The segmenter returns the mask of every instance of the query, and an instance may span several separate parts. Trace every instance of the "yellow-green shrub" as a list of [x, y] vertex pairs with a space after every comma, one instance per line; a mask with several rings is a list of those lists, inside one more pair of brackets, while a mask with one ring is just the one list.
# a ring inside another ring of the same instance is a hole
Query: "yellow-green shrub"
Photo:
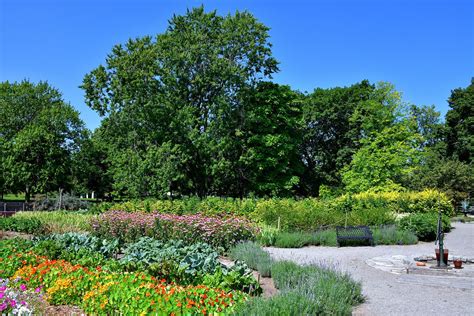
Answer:
[[239, 199], [210, 197], [205, 199], [193, 198], [188, 198], [176, 200], [154, 200], [132, 201], [114, 204], [109, 208], [114, 210], [135, 211], [157, 211], [162, 213], [183, 214], [189, 214], [202, 213], [207, 215], [226, 214], [245, 216], [259, 223], [275, 227], [279, 224], [281, 229], [285, 231], [306, 230], [313, 230], [323, 226], [352, 225], [382, 225], [395, 223], [396, 214], [407, 213], [416, 213], [437, 212], [440, 207], [445, 215], [452, 215], [454, 211], [450, 201], [445, 194], [435, 190], [426, 190], [421, 192], [364, 192], [352, 195], [346, 194], [338, 197], [322, 199], [310, 198], [297, 200], [293, 199]]

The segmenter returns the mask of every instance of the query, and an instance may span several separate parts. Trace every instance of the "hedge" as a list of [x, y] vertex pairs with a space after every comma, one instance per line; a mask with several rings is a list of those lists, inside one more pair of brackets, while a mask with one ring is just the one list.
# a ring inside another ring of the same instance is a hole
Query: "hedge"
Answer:
[[191, 214], [200, 213], [208, 215], [214, 215], [223, 213], [244, 216], [259, 223], [281, 228], [285, 231], [310, 231], [322, 227], [329, 227], [339, 225], [385, 225], [394, 223], [399, 213], [412, 213], [437, 212], [440, 207], [445, 215], [451, 215], [455, 213], [450, 201], [444, 193], [434, 190], [427, 190], [419, 192], [365, 192], [353, 195], [346, 194], [335, 198], [322, 200], [314, 198], [296, 199], [240, 199], [209, 197], [204, 199], [188, 198], [173, 201], [167, 200], [152, 200], [132, 201], [121, 203], [98, 205], [98, 211], [112, 210], [157, 212], [176, 214]]

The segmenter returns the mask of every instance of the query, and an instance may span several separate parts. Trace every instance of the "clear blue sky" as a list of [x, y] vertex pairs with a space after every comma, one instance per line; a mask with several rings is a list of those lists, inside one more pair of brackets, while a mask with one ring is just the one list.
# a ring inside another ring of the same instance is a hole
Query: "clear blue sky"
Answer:
[[84, 104], [82, 89], [78, 88], [85, 74], [104, 62], [113, 45], [125, 42], [128, 38], [161, 33], [166, 29], [168, 19], [175, 13], [182, 14], [189, 8], [203, 4], [207, 10], [217, 9], [221, 15], [237, 10], [248, 10], [269, 27], [275, 56], [280, 62], [280, 72], [273, 80], [303, 91], [311, 91], [316, 87], [330, 87], [352, 84], [366, 78], [372, 82], [390, 81], [402, 92], [406, 101], [421, 105], [433, 104], [444, 114], [448, 108], [447, 102], [451, 89], [467, 86], [474, 75], [474, 0], [406, 0], [340, 1], [334, 0], [316, 1], [242, 1], [226, 0], [216, 1], [128, 0], [80, 0], [46, 1], [0, 0], [0, 80], [18, 81], [27, 78], [33, 81], [46, 80], [63, 93], [64, 99], [76, 107], [89, 128], [98, 127], [100, 118]]

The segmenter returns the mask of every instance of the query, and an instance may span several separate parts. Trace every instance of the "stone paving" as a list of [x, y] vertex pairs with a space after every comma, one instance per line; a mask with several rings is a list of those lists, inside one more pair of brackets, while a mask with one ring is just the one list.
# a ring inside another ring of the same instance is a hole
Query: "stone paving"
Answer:
[[[352, 275], [354, 279], [361, 281], [366, 302], [354, 310], [354, 315], [426, 315], [442, 311], [451, 315], [474, 315], [474, 264], [465, 265], [465, 269], [431, 273], [420, 273], [418, 269], [414, 269], [414, 258], [422, 256], [434, 256], [435, 243], [420, 243], [416, 245], [402, 246], [346, 247], [339, 248], [331, 247], [308, 247], [297, 249], [266, 248], [275, 259], [284, 260], [290, 260], [303, 264], [320, 263], [333, 266]], [[445, 247], [449, 249], [451, 258], [455, 256], [474, 258], [474, 223], [455, 223], [453, 231], [445, 236]], [[406, 273], [406, 268], [411, 268], [410, 273]]]

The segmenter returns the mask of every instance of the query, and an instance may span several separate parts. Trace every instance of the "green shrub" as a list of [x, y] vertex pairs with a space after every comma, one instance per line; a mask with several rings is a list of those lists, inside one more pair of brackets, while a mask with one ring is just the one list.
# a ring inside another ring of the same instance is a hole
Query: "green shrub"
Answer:
[[34, 205], [34, 209], [40, 211], [52, 211], [60, 209], [63, 210], [70, 210], [75, 211], [88, 208], [90, 204], [89, 202], [80, 199], [80, 198], [70, 194], [66, 193], [62, 195], [61, 200], [60, 201], [59, 195], [49, 196], [35, 202]]
[[151, 212], [156, 212], [180, 215], [200, 213], [207, 215], [227, 214], [234, 215], [247, 215], [253, 212], [256, 206], [257, 200], [253, 199], [239, 199], [227, 198], [209, 197], [202, 199], [195, 197], [190, 197], [174, 200], [156, 200], [152, 199], [140, 200], [134, 200], [118, 203], [111, 203], [107, 202], [93, 207], [94, 211], [104, 212], [110, 210], [116, 210], [132, 212], [138, 211]]
[[337, 240], [336, 231], [333, 229], [326, 229], [324, 230], [319, 230], [314, 233], [313, 234], [312, 241], [312, 245], [319, 246], [317, 245], [336, 247], [337, 245]]
[[300, 248], [308, 245], [312, 245], [313, 237], [310, 233], [299, 232], [282, 232], [276, 236], [274, 246], [280, 248]]
[[43, 225], [42, 225], [41, 221], [35, 218], [27, 218], [15, 217], [0, 217], [0, 230], [20, 232], [24, 233], [33, 234], [39, 234], [43, 233], [44, 229]]
[[411, 231], [406, 230], [402, 230], [398, 228], [394, 224], [389, 226], [385, 226], [379, 227], [372, 229], [374, 241], [375, 245], [406, 245], [417, 244], [418, 240], [417, 236]]
[[[412, 214], [401, 219], [398, 225], [401, 230], [412, 231], [417, 236], [419, 240], [426, 241], [432, 241], [436, 239], [437, 230], [438, 216], [436, 213], [420, 213], [416, 214]], [[443, 216], [442, 219], [443, 232], [449, 232], [451, 228], [450, 220], [448, 216]]]
[[283, 261], [274, 263], [272, 270], [272, 276], [276, 286], [281, 292], [270, 299], [258, 298], [252, 299], [238, 311], [238, 315], [351, 315], [352, 306], [362, 303], [363, 297], [361, 291], [361, 284], [352, 280], [348, 275], [337, 272], [332, 269], [326, 267], [310, 266], [300, 266], [292, 262]]
[[317, 246], [337, 246], [336, 233], [335, 229], [324, 229], [312, 233], [300, 232], [282, 232], [277, 234], [275, 238], [275, 242], [271, 246], [282, 248], [299, 248], [310, 245]]
[[275, 244], [276, 236], [278, 235], [279, 231], [277, 228], [266, 225], [262, 225], [260, 232], [257, 237], [257, 238], [259, 242], [262, 246], [272, 246]]
[[120, 203], [99, 205], [92, 208], [93, 212], [102, 212], [106, 209], [111, 210], [155, 212], [174, 214], [194, 214], [199, 213], [207, 215], [228, 214], [244, 216], [259, 223], [259, 224], [278, 228], [282, 231], [313, 231], [322, 227], [332, 227], [340, 225], [363, 225], [376, 226], [394, 224], [397, 214], [404, 213], [422, 213], [437, 212], [440, 206], [446, 215], [450, 215], [454, 212], [450, 201], [445, 194], [435, 190], [426, 190], [421, 192], [364, 192], [353, 195], [344, 195], [337, 197], [327, 197], [323, 199], [307, 198], [298, 200], [292, 199], [249, 199], [238, 199], [209, 197], [204, 199], [192, 198], [185, 198], [178, 200], [151, 200], [131, 201]]
[[[89, 223], [93, 215], [78, 212], [58, 211], [29, 211], [25, 212], [18, 212], [11, 217], [20, 220], [28, 220], [40, 222], [42, 227], [42, 232], [47, 233], [57, 233], [78, 232], [82, 232], [90, 230], [90, 226]], [[32, 232], [36, 234], [38, 232]]]
[[102, 254], [106, 257], [111, 258], [119, 252], [119, 243], [117, 239], [100, 239], [88, 233], [78, 233], [70, 232], [72, 233], [57, 234], [53, 234], [37, 238], [37, 240], [41, 241], [45, 240], [49, 240], [53, 241], [58, 244], [61, 249], [63, 249], [75, 252], [80, 250], [85, 249]]
[[271, 276], [271, 266], [273, 262], [268, 252], [264, 251], [257, 243], [253, 242], [245, 242], [238, 244], [229, 250], [229, 255], [232, 259], [242, 261], [246, 263], [250, 268], [259, 272], [261, 276], [266, 277]]

